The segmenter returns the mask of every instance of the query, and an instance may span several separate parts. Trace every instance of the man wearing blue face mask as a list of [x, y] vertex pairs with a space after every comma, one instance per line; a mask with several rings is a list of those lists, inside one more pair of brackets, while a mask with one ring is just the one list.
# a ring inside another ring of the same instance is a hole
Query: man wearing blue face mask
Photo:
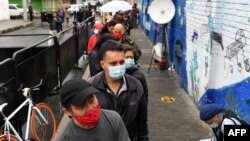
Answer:
[[126, 74], [127, 74], [134, 77], [135, 78], [141, 82], [143, 89], [146, 100], [147, 102], [148, 100], [148, 91], [147, 84], [145, 76], [142, 71], [141, 72], [137, 63], [136, 64], [137, 60], [135, 58], [135, 53], [134, 49], [130, 46], [126, 44], [123, 44], [125, 56], [125, 62]]
[[225, 110], [221, 105], [213, 103], [214, 104], [207, 104], [201, 107], [200, 110], [200, 119], [206, 123], [213, 131], [213, 141], [223, 141], [224, 139], [224, 125], [240, 125], [242, 124], [241, 121], [237, 115], [228, 110]]
[[125, 58], [122, 44], [116, 41], [108, 40], [102, 46], [100, 52], [101, 61], [100, 62], [103, 71], [90, 78], [89, 81], [94, 86], [101, 92], [96, 95], [100, 104], [101, 108], [106, 109], [117, 111], [121, 116], [128, 131], [131, 141], [148, 141], [147, 113], [147, 103], [144, 94], [142, 86], [138, 80], [129, 75], [125, 74]]

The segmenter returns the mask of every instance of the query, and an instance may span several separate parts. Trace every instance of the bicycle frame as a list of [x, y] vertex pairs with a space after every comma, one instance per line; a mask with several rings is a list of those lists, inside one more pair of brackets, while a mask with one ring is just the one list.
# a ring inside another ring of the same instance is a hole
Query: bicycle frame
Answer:
[[[26, 100], [16, 109], [7, 117], [4, 118], [5, 122], [4, 127], [4, 131], [7, 132], [5, 131], [10, 131], [10, 129], [14, 132], [15, 136], [19, 139], [17, 140], [23, 141], [22, 137], [20, 137], [20, 136], [17, 132], [13, 126], [10, 121], [10, 119], [14, 117], [16, 114], [18, 112], [25, 106], [28, 104], [29, 105], [28, 107], [27, 124], [25, 132], [25, 140], [29, 139], [28, 138], [28, 137], [30, 130], [30, 125], [31, 113], [32, 111], [30, 110], [36, 110], [36, 111], [45, 123], [48, 124], [47, 120], [44, 117], [38, 108], [35, 107], [31, 99], [32, 98], [26, 97]], [[7, 134], [10, 136], [10, 133]], [[5, 134], [7, 133], [3, 133]]]

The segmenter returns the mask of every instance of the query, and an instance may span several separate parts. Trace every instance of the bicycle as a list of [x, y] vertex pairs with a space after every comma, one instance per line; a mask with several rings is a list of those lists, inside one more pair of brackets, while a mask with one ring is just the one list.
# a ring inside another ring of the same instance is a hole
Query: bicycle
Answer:
[[19, 135], [17, 131], [13, 126], [10, 121], [24, 106], [28, 105], [27, 121], [27, 125], [26, 127], [24, 140], [30, 140], [29, 137], [30, 130], [31, 128], [32, 138], [36, 141], [48, 141], [52, 140], [55, 134], [56, 130], [56, 122], [55, 117], [52, 111], [48, 105], [44, 103], [39, 103], [35, 105], [34, 106], [33, 101], [31, 95], [31, 91], [39, 90], [39, 86], [43, 85], [42, 84], [42, 79], [39, 84], [35, 86], [30, 88], [26, 88], [22, 89], [23, 95], [26, 99], [26, 100], [19, 105], [9, 116], [5, 116], [3, 112], [4, 107], [8, 105], [7, 103], [4, 103], [0, 105], [0, 112], [3, 117], [4, 121], [3, 134], [0, 135], [0, 141], [7, 141], [5, 140], [12, 141], [23, 141], [22, 137]]

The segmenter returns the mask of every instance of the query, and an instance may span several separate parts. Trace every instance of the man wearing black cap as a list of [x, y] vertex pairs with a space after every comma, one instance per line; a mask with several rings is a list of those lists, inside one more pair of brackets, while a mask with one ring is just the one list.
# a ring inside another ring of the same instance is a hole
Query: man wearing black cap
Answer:
[[80, 79], [70, 80], [62, 85], [60, 97], [61, 103], [63, 107], [63, 111], [69, 116], [72, 117], [66, 126], [64, 127], [62, 136], [58, 137], [55, 141], [79, 141], [77, 140], [86, 141], [130, 141], [129, 137], [123, 122], [120, 116], [116, 112], [107, 110], [101, 110], [99, 103], [95, 95], [100, 91], [91, 86], [87, 81]]
[[205, 123], [209, 125], [210, 129], [211, 127], [213, 131], [213, 141], [223, 141], [224, 139], [224, 125], [241, 125], [241, 124], [237, 117], [230, 117], [226, 116], [225, 110], [221, 105], [212, 103], [214, 104], [207, 104], [201, 107], [200, 112], [200, 119], [205, 122]]

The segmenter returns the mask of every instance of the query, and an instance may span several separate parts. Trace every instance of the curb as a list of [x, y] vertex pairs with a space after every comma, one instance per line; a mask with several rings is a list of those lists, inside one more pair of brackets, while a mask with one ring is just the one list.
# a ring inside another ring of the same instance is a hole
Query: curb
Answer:
[[1, 34], [13, 31], [23, 28], [24, 28], [31, 25], [33, 22], [27, 22], [27, 23], [13, 27], [8, 28], [1, 30], [0, 29], [0, 34]]

